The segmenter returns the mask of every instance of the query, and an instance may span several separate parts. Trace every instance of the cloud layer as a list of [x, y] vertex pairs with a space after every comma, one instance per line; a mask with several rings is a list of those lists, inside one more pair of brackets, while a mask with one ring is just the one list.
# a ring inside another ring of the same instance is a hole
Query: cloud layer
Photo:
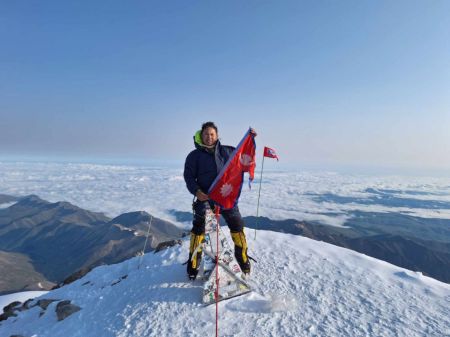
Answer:
[[[262, 184], [259, 215], [277, 219], [291, 218], [341, 226], [350, 217], [352, 211], [377, 212], [393, 212], [421, 217], [450, 219], [450, 179], [442, 178], [347, 175], [330, 172], [269, 171], [264, 173]], [[143, 210], [162, 218], [173, 220], [169, 210], [191, 211], [192, 196], [186, 189], [182, 174], [182, 168], [159, 166], [128, 166], [66, 163], [0, 162], [0, 193], [19, 196], [34, 194], [52, 202], [62, 200], [68, 201], [88, 210], [103, 212], [112, 217], [128, 211]], [[256, 211], [259, 183], [259, 175], [250, 191], [244, 183], [239, 205], [243, 216], [256, 215]]]

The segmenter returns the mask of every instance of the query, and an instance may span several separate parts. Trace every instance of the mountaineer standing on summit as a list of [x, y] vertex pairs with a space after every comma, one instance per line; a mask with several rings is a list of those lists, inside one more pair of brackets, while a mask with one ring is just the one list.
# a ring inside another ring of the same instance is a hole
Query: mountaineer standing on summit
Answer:
[[[203, 240], [205, 232], [205, 202], [209, 203], [213, 210], [215, 206], [206, 193], [217, 176], [226, 163], [235, 148], [231, 146], [222, 145], [218, 139], [218, 130], [216, 126], [213, 122], [207, 122], [202, 125], [201, 130], [197, 131], [194, 137], [194, 142], [196, 149], [189, 153], [185, 162], [184, 177], [188, 190], [194, 195], [195, 199], [193, 206], [194, 215], [193, 218], [193, 227], [191, 231], [189, 255], [189, 260], [187, 264], [187, 272], [190, 279], [195, 279], [197, 275], [201, 260], [202, 253], [201, 249], [192, 259], [192, 255], [197, 247]], [[220, 210], [230, 230], [231, 236], [235, 245], [235, 256], [241, 268], [244, 273], [250, 273], [250, 262], [247, 255], [247, 244], [244, 229], [244, 223], [237, 204], [232, 209]], [[256, 132], [252, 129], [249, 131], [256, 137]]]

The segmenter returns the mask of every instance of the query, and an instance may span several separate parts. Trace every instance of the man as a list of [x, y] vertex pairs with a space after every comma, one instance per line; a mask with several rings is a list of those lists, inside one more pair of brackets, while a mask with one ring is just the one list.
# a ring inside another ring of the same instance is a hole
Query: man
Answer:
[[[196, 149], [189, 153], [186, 159], [184, 173], [184, 177], [188, 190], [195, 196], [195, 200], [193, 204], [194, 215], [190, 241], [189, 260], [187, 266], [187, 271], [189, 278], [194, 280], [197, 275], [201, 260], [202, 252], [200, 249], [194, 258], [191, 257], [198, 246], [203, 240], [205, 232], [205, 202], [209, 203], [212, 209], [214, 209], [214, 204], [209, 198], [207, 193], [211, 185], [228, 160], [235, 147], [221, 145], [218, 139], [218, 130], [216, 126], [213, 122], [205, 122], [200, 130], [194, 135], [194, 142]], [[243, 230], [244, 224], [243, 220], [237, 205], [231, 209], [221, 210], [221, 214], [227, 223], [235, 246], [235, 256], [241, 268], [244, 273], [250, 273], [250, 262], [247, 255], [247, 244], [245, 234]], [[257, 132], [251, 130], [255, 137]]]

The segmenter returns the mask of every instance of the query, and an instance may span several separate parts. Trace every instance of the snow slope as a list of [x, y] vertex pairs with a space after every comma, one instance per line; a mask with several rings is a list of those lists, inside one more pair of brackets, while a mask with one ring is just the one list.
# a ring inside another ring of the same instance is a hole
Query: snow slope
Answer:
[[[450, 336], [450, 285], [435, 280], [346, 249], [302, 237], [258, 230], [256, 242], [250, 239], [251, 254], [259, 261], [254, 267], [251, 281], [256, 288], [253, 293], [219, 303], [219, 335], [224, 336], [418, 336]], [[188, 282], [185, 275], [185, 267], [180, 264], [187, 260], [187, 241], [182, 246], [174, 247], [157, 254], [150, 253], [144, 256], [141, 268], [137, 269], [139, 257], [115, 265], [98, 267], [83, 278], [69, 285], [45, 294], [40, 298], [67, 299], [81, 307], [80, 311], [60, 322], [56, 321], [55, 302], [50, 305], [44, 315], [39, 318], [40, 308], [36, 307], [21, 313], [17, 318], [8, 320], [0, 325], [0, 337], [18, 334], [28, 337], [70, 337], [187, 336], [213, 336], [215, 332], [215, 305], [205, 307], [200, 304], [202, 285], [200, 281]], [[247, 237], [253, 238], [252, 230]]]

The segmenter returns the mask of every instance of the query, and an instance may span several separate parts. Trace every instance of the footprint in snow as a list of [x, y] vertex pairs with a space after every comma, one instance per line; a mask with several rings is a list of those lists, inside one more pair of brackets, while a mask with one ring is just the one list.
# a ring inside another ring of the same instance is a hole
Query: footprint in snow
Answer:
[[226, 308], [231, 311], [243, 312], [258, 313], [267, 313], [288, 311], [293, 310], [296, 306], [296, 301], [291, 297], [284, 295], [272, 294], [268, 296], [263, 296], [259, 294], [255, 293], [250, 293], [249, 295], [238, 298], [233, 301], [227, 304]]

